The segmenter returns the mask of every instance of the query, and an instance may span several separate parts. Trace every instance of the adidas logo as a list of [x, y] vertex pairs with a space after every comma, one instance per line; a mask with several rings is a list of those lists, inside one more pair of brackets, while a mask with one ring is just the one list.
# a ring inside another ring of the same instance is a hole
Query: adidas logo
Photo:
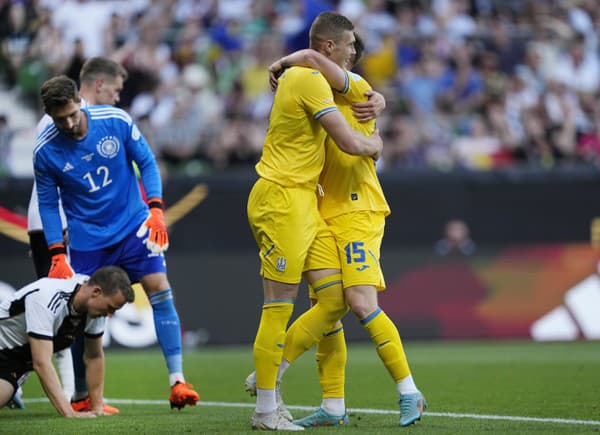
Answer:
[[565, 293], [563, 304], [554, 308], [533, 323], [530, 330], [531, 337], [537, 341], [569, 341], [576, 340], [582, 337], [589, 340], [595, 340], [600, 339], [600, 276], [595, 273], [574, 286]]
[[66, 172], [71, 170], [74, 169], [74, 166], [68, 162], [67, 162], [64, 167], [63, 166], [62, 172]]

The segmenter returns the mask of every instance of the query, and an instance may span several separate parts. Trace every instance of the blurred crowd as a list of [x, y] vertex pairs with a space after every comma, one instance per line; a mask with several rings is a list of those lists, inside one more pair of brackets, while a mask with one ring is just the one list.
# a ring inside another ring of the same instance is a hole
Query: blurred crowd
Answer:
[[387, 99], [387, 109], [377, 122], [384, 141], [384, 153], [378, 164], [381, 171], [418, 168], [487, 170], [516, 164], [545, 168], [563, 164], [596, 163], [600, 150], [600, 2], [596, 0], [263, 0], [0, 0], [0, 78], [6, 88], [18, 88], [20, 97], [39, 113], [38, 88], [48, 77], [63, 73], [76, 79], [85, 58], [103, 54], [121, 62], [130, 74], [118, 104], [134, 116], [156, 153], [169, 169], [192, 174], [256, 162], [260, 154], [273, 95], [268, 88], [267, 66], [285, 53], [308, 46], [308, 29], [315, 16], [323, 10], [337, 10], [351, 19], [366, 42], [365, 56], [356, 69]]

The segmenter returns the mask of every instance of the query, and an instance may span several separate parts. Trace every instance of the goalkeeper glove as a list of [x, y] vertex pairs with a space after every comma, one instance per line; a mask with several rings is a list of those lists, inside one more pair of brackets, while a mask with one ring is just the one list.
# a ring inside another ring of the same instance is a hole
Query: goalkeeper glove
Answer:
[[56, 243], [49, 246], [50, 256], [51, 254], [52, 263], [47, 277], [53, 278], [57, 278], [64, 279], [70, 278], [75, 274], [69, 263], [66, 256], [66, 249], [63, 243]]
[[164, 252], [168, 249], [169, 245], [167, 228], [164, 220], [163, 205], [162, 201], [157, 198], [153, 198], [148, 201], [149, 213], [148, 217], [140, 227], [136, 235], [141, 238], [148, 234], [147, 238], [144, 242], [150, 251], [155, 254], [159, 254]]

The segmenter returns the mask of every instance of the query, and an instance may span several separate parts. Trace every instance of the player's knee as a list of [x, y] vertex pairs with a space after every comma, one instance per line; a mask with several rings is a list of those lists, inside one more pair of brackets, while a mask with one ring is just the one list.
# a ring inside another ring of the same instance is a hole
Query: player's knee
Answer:
[[352, 311], [359, 320], [364, 318], [376, 310], [378, 306], [377, 293], [373, 287], [367, 286], [353, 286], [345, 289], [345, 295], [346, 301]]
[[14, 386], [9, 382], [4, 379], [0, 379], [0, 408], [6, 406], [14, 394], [15, 390]]
[[349, 305], [351, 310], [358, 319], [361, 320], [365, 318], [377, 309], [377, 304], [373, 304], [372, 302], [367, 299], [361, 298], [356, 298], [349, 301]]
[[345, 314], [349, 311], [350, 307], [348, 306], [343, 298], [335, 299], [324, 298], [323, 300], [319, 300], [318, 304], [317, 304], [324, 313], [324, 317], [326, 317], [328, 323], [331, 323], [332, 327], [333, 328]]

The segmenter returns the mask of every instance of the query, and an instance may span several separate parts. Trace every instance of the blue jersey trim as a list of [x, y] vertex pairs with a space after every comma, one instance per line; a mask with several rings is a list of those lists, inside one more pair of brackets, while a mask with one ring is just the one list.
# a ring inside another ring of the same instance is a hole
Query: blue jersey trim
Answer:
[[324, 115], [331, 112], [338, 111], [337, 105], [332, 107], [328, 107], [319, 111], [314, 115], [314, 119], [318, 119]]

